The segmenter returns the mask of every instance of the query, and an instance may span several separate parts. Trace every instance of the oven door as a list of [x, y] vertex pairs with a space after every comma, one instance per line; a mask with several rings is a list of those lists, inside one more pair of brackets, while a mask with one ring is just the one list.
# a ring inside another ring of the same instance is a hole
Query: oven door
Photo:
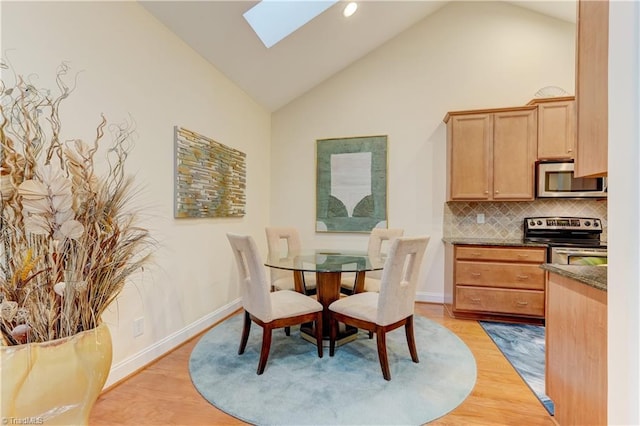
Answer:
[[607, 265], [607, 248], [588, 248], [566, 247], [552, 247], [550, 255], [550, 263], [554, 264], [573, 265]]

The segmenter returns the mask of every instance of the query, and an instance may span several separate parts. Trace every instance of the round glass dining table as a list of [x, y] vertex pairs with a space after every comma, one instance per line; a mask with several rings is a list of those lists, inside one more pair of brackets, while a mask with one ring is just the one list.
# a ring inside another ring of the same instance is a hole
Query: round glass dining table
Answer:
[[[366, 272], [379, 270], [383, 269], [385, 257], [370, 257], [366, 251], [356, 251], [325, 249], [292, 251], [286, 254], [278, 253], [269, 253], [264, 266], [292, 271], [294, 278], [295, 290], [303, 293], [303, 272], [316, 273], [317, 300], [323, 305], [323, 334], [327, 340], [330, 332], [328, 306], [340, 297], [340, 290], [342, 273], [355, 273], [355, 279], [354, 292], [361, 292], [364, 288], [364, 281]], [[357, 329], [349, 328], [341, 331], [336, 344], [343, 344], [356, 338]], [[308, 326], [302, 326], [301, 331], [303, 338], [315, 343], [315, 336]]]

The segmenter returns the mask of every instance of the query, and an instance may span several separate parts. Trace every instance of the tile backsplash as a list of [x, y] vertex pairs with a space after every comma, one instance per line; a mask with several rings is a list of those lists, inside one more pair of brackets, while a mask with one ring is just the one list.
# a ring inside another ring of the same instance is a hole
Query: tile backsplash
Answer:
[[[561, 199], [559, 200], [537, 200], [524, 202], [450, 202], [444, 204], [444, 213], [443, 236], [454, 238], [492, 238], [517, 239], [523, 236], [523, 223], [525, 217], [540, 216], [569, 216], [601, 218], [603, 226], [602, 241], [607, 241], [607, 200], [579, 200]], [[484, 214], [485, 223], [477, 224], [477, 214]]]

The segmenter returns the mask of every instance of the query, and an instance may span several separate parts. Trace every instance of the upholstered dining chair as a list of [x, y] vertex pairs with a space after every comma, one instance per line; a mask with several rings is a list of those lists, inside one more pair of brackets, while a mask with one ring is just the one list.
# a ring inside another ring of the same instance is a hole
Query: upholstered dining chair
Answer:
[[[395, 239], [403, 236], [404, 230], [400, 228], [374, 228], [371, 232], [368, 242], [367, 252], [370, 257], [378, 257], [385, 251], [383, 246], [390, 246]], [[380, 282], [382, 271], [370, 271], [365, 274], [364, 291], [371, 291], [378, 292], [380, 288]], [[355, 273], [343, 274], [341, 281], [341, 287], [340, 292], [346, 295], [350, 295], [356, 293], [356, 284]]]
[[[291, 252], [301, 250], [301, 244], [299, 234], [297, 229], [293, 227], [267, 227], [265, 228], [269, 253], [282, 253], [283, 243], [286, 248], [285, 256]], [[294, 272], [274, 268], [270, 268], [270, 274], [271, 286], [273, 290], [295, 290]], [[299, 271], [299, 276], [302, 282], [303, 293], [307, 295], [312, 295], [317, 293], [315, 274], [306, 274]]]
[[313, 298], [294, 291], [286, 290], [271, 292], [255, 241], [250, 236], [227, 233], [227, 237], [231, 245], [238, 270], [242, 303], [244, 310], [244, 324], [238, 354], [243, 354], [247, 344], [252, 321], [263, 328], [262, 346], [257, 371], [258, 376], [264, 372], [269, 354], [272, 338], [272, 330], [310, 322], [315, 322], [315, 334], [319, 357], [323, 357], [322, 340], [323, 335], [322, 326], [322, 316], [323, 306]]
[[335, 342], [339, 322], [375, 333], [377, 342], [378, 355], [384, 379], [389, 381], [391, 377], [387, 354], [386, 339], [386, 333], [404, 325], [406, 337], [411, 357], [414, 363], [419, 362], [414, 336], [413, 321], [415, 297], [418, 277], [425, 250], [430, 237], [400, 237], [394, 240], [386, 259], [380, 283], [380, 292], [364, 292], [341, 298], [329, 305], [330, 323], [330, 357], [335, 354]]

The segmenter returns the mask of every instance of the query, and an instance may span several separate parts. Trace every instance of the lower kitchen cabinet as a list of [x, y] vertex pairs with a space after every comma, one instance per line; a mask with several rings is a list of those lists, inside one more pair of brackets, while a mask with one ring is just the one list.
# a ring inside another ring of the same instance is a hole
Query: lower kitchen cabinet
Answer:
[[545, 375], [546, 393], [554, 401], [555, 419], [559, 425], [607, 425], [607, 293], [578, 281], [553, 273], [548, 273], [546, 333], [546, 366]]
[[445, 243], [445, 305], [450, 315], [457, 318], [494, 319], [540, 322], [545, 318], [545, 273], [539, 266], [546, 260], [546, 247], [485, 246], [481, 245], [464, 245]]

